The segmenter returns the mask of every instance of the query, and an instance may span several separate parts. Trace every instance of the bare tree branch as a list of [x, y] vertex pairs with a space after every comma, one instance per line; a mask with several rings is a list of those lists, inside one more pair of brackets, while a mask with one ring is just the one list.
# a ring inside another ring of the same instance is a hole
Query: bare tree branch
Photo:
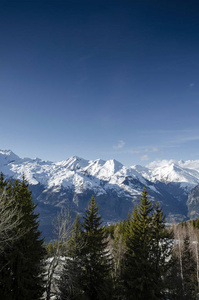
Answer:
[[52, 295], [56, 295], [57, 287], [54, 279], [59, 274], [55, 274], [58, 272], [59, 273], [58, 269], [59, 265], [63, 265], [63, 261], [62, 257], [65, 253], [64, 252], [66, 248], [67, 250], [67, 244], [70, 236], [72, 232], [72, 222], [71, 218], [70, 211], [69, 209], [62, 209], [58, 214], [53, 223], [56, 235], [57, 235], [57, 240], [55, 246], [53, 257], [49, 259], [47, 269], [46, 293], [46, 300], [50, 300]]
[[14, 197], [8, 197], [6, 190], [3, 190], [0, 195], [0, 253], [4, 252], [5, 251], [7, 247], [11, 247], [13, 242], [21, 238], [28, 231], [24, 230], [16, 230], [20, 225], [22, 221], [23, 215], [20, 210], [16, 207]]

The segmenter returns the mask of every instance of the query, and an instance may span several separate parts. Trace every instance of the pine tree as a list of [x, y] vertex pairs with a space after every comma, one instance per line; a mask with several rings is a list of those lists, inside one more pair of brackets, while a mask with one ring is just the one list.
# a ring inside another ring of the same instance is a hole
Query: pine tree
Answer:
[[11, 189], [9, 186], [9, 193], [15, 200], [14, 205], [22, 214], [22, 219], [20, 224], [15, 229], [16, 234], [25, 231], [26, 233], [22, 235], [20, 239], [17, 240], [13, 243], [12, 248], [7, 251], [4, 258], [7, 262], [6, 267], [1, 274], [1, 278], [5, 278], [9, 277], [13, 279], [9, 283], [9, 287], [4, 281], [4, 287], [2, 283], [1, 290], [3, 299], [22, 300], [35, 300], [40, 299], [43, 293], [43, 261], [45, 253], [43, 245], [43, 241], [40, 236], [41, 234], [37, 227], [39, 226], [38, 219], [38, 215], [34, 211], [36, 207], [32, 201], [31, 192], [24, 176], [22, 182], [16, 181]]
[[82, 227], [80, 221], [79, 216], [77, 213], [73, 226], [73, 228], [71, 236], [68, 242], [68, 252], [69, 256], [75, 258], [73, 257], [78, 256], [81, 254], [81, 250], [83, 246], [83, 238]]
[[12, 294], [11, 290], [12, 280], [10, 272], [8, 265], [8, 254], [11, 250], [13, 245], [13, 240], [16, 235], [16, 231], [15, 229], [18, 224], [17, 217], [16, 213], [18, 212], [13, 206], [13, 199], [8, 197], [6, 189], [8, 183], [3, 179], [5, 178], [1, 172], [0, 183], [0, 243], [1, 247], [0, 256], [0, 293], [4, 300], [10, 300]]
[[128, 231], [126, 243], [126, 247], [127, 249], [124, 262], [123, 278], [124, 280], [125, 292], [127, 299], [152, 299], [153, 290], [152, 285], [153, 280], [151, 272], [150, 255], [151, 255], [150, 248], [152, 237], [151, 227], [152, 219], [151, 215], [152, 211], [152, 204], [148, 199], [146, 190], [144, 189], [140, 202], [140, 206], [136, 206], [133, 212], [133, 215], [130, 224], [127, 229]]
[[184, 294], [182, 299], [186, 299], [189, 300], [198, 298], [196, 296], [195, 290], [196, 291], [197, 289], [197, 285], [196, 270], [196, 266], [190, 247], [190, 241], [187, 233], [184, 239], [184, 246], [182, 259], [183, 265], [183, 272], [184, 276], [183, 281], [183, 290]]
[[46, 248], [47, 256], [48, 257], [52, 257], [54, 254], [54, 246], [51, 241], [47, 244], [44, 244], [45, 248]]
[[60, 293], [59, 294], [59, 300], [84, 300], [84, 291], [82, 290], [81, 283], [83, 276], [83, 270], [82, 266], [84, 265], [84, 258], [82, 254], [82, 249], [84, 244], [82, 234], [81, 226], [78, 214], [77, 214], [73, 227], [72, 234], [68, 242], [68, 247], [65, 259], [65, 263], [62, 271], [60, 279], [58, 284]]
[[195, 221], [194, 226], [195, 228], [199, 228], [199, 218], [196, 220]]
[[164, 214], [163, 216], [163, 211], [160, 207], [158, 202], [156, 202], [153, 213], [152, 218], [152, 232], [151, 251], [152, 255], [151, 256], [151, 260], [153, 267], [154, 280], [156, 284], [154, 290], [156, 299], [168, 299], [169, 291], [170, 293], [168, 286], [171, 284], [169, 283], [172, 266], [174, 262], [171, 258], [172, 252], [173, 234], [166, 229], [166, 222]]
[[[197, 285], [196, 266], [190, 246], [190, 242], [186, 226], [183, 233], [184, 237], [182, 241], [181, 253], [179, 253], [175, 247], [173, 254], [176, 264], [172, 267], [174, 267], [173, 274], [173, 282], [175, 286], [174, 290], [175, 292], [175, 298], [173, 299], [184, 300], [191, 300], [198, 299], [197, 294]], [[181, 230], [183, 228], [181, 227], [177, 229]], [[179, 241], [176, 242], [179, 243]]]
[[[154, 209], [150, 200], [149, 202], [147, 191], [144, 189], [139, 205], [136, 205], [133, 211], [132, 217], [127, 228], [126, 241], [126, 252], [123, 267], [123, 275], [122, 275], [126, 299], [140, 299], [144, 300], [151, 299], [164, 299], [165, 286], [164, 286], [162, 281], [165, 274], [164, 272], [167, 271], [167, 260], [169, 256], [169, 248], [167, 236], [165, 229], [165, 221], [162, 215], [162, 211], [157, 203]], [[166, 245], [163, 244], [166, 240]]]
[[82, 268], [83, 268], [82, 285], [82, 289], [86, 298], [87, 299], [92, 300], [111, 299], [112, 295], [112, 280], [111, 278], [112, 260], [110, 257], [109, 251], [107, 249], [107, 244], [105, 232], [103, 225], [102, 227], [101, 217], [98, 213], [98, 208], [94, 197], [93, 195], [90, 201], [89, 206], [84, 217], [83, 228], [84, 229], [83, 234], [85, 244], [82, 249], [82, 254], [84, 258]]
[[4, 190], [7, 185], [7, 181], [6, 181], [4, 176], [2, 172], [0, 174], [0, 188], [1, 192]]

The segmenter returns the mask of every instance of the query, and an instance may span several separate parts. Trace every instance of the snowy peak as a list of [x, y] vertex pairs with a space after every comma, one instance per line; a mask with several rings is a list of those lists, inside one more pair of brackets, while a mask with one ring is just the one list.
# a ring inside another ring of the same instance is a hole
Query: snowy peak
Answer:
[[123, 166], [121, 163], [115, 160], [109, 160], [104, 163], [103, 161], [101, 164], [98, 164], [99, 168], [97, 169], [95, 169], [95, 176], [96, 176], [102, 180], [104, 180], [109, 181], [113, 175], [121, 170]]
[[123, 167], [123, 165], [119, 162], [117, 160], [113, 159], [114, 160], [109, 160], [105, 163], [109, 166], [110, 166], [110, 167], [114, 173], [115, 173], [122, 169]]
[[64, 167], [71, 170], [71, 171], [75, 171], [86, 167], [87, 166], [89, 161], [76, 156], [74, 156], [65, 161], [63, 161], [56, 163], [56, 164]]
[[154, 201], [158, 200], [163, 207], [165, 213], [172, 221], [173, 219], [180, 220], [187, 216], [187, 207], [190, 215], [194, 214], [196, 210], [195, 204], [191, 209], [187, 204], [188, 193], [199, 184], [199, 161], [178, 161], [170, 160], [156, 161], [151, 163], [145, 167], [139, 165], [128, 167], [113, 159], [105, 161], [100, 159], [92, 160], [86, 160], [77, 156], [73, 156], [65, 160], [58, 162], [45, 161], [38, 158], [35, 159], [27, 158], [22, 159], [9, 150], [4, 151], [0, 150], [0, 171], [8, 178], [17, 179], [22, 180], [23, 173], [31, 186], [34, 196], [40, 210], [41, 218], [46, 229], [46, 220], [52, 214], [56, 212], [58, 208], [64, 207], [70, 203], [75, 212], [82, 213], [87, 205], [89, 198], [93, 193], [100, 204], [101, 213], [105, 216], [107, 220], [116, 221], [127, 216], [127, 212], [132, 211], [135, 202], [139, 200], [144, 187], [146, 187], [150, 197]]
[[89, 175], [93, 176], [97, 176], [99, 173], [101, 169], [105, 165], [106, 161], [99, 159], [98, 159], [94, 161], [89, 161], [89, 165], [84, 169]]
[[11, 150], [0, 150], [0, 166], [3, 166], [8, 164], [12, 162], [18, 161], [20, 160], [19, 156], [15, 155]]
[[147, 179], [150, 180], [151, 172], [149, 168], [139, 165], [134, 165], [136, 166], [131, 166], [131, 170], [135, 172], [137, 172], [135, 173], [140, 175], [138, 176], [142, 176]]
[[57, 162], [44, 161], [40, 159], [32, 159], [28, 158], [22, 159], [9, 150], [4, 151], [0, 150], [0, 169], [6, 176], [18, 179], [21, 179], [23, 174], [24, 173], [29, 183], [35, 185], [39, 183], [48, 188], [56, 186], [60, 186], [78, 191], [85, 189], [95, 190], [101, 193], [106, 193], [106, 189], [113, 188], [123, 190], [121, 191], [127, 190], [126, 183], [128, 186], [128, 193], [132, 194], [135, 190], [132, 185], [136, 182], [140, 182], [141, 185], [148, 186], [149, 189], [156, 181], [160, 181], [166, 183], [172, 182], [176, 183], [180, 183], [181, 187], [189, 190], [199, 183], [199, 161], [178, 161], [170, 160], [156, 161], [151, 163], [146, 167], [138, 165], [129, 167], [123, 165], [114, 159], [105, 161], [100, 159], [94, 160], [86, 160], [77, 156], [73, 156], [66, 160]]
[[152, 181], [174, 182], [178, 182], [183, 184], [181, 185], [193, 186], [199, 183], [199, 163], [198, 161], [192, 162], [188, 162], [169, 160], [165, 160], [161, 161], [156, 161], [151, 163], [147, 166], [149, 170], [149, 173], [145, 176]]

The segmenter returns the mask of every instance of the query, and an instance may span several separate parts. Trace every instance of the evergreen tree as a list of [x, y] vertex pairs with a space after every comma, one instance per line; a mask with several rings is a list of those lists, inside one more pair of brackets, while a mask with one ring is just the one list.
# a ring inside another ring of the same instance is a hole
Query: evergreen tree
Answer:
[[8, 254], [11, 250], [14, 242], [14, 238], [17, 237], [16, 228], [19, 224], [17, 215], [18, 211], [13, 206], [14, 202], [12, 197], [8, 197], [7, 186], [8, 182], [4, 180], [3, 174], [1, 172], [0, 181], [0, 243], [1, 247], [0, 256], [0, 293], [4, 300], [10, 300], [12, 295], [11, 286], [12, 288], [12, 279], [10, 270], [8, 264]]
[[174, 251], [173, 255], [176, 263], [175, 262], [173, 273], [173, 282], [175, 286], [174, 291], [175, 291], [175, 295], [174, 299], [183, 300], [191, 300], [198, 299], [197, 294], [197, 285], [196, 266], [190, 246], [190, 242], [187, 231], [187, 228], [185, 228], [186, 233], [185, 234], [182, 248], [181, 257], [179, 257], [179, 253], [176, 252], [178, 251]]
[[184, 246], [182, 259], [183, 269], [183, 289], [184, 294], [182, 298], [188, 300], [194, 299], [198, 298], [196, 296], [197, 285], [196, 270], [196, 264], [193, 258], [193, 256], [190, 247], [190, 241], [187, 233], [184, 239]]
[[199, 228], [199, 218], [196, 220], [195, 221], [194, 226], [195, 228]]
[[132, 217], [127, 228], [126, 241], [126, 252], [123, 267], [123, 274], [122, 276], [125, 289], [125, 295], [126, 299], [142, 299], [140, 300], [164, 299], [165, 286], [163, 286], [162, 279], [165, 274], [164, 273], [167, 269], [167, 259], [169, 255], [168, 244], [164, 246], [163, 244], [167, 237], [165, 230], [165, 222], [162, 216], [162, 211], [157, 203], [155, 210], [148, 198], [147, 192], [144, 188], [139, 206], [136, 205], [133, 211]]
[[0, 188], [1, 192], [5, 189], [7, 185], [7, 181], [6, 181], [4, 176], [2, 172], [0, 174]]
[[78, 257], [81, 253], [81, 252], [83, 245], [82, 224], [81, 226], [79, 216], [77, 213], [73, 226], [73, 228], [71, 236], [68, 242], [68, 252], [69, 256], [73, 257], [73, 258], [78, 255]]
[[136, 206], [133, 211], [133, 215], [129, 225], [127, 228], [127, 233], [126, 246], [127, 250], [125, 255], [123, 275], [125, 290], [125, 294], [127, 299], [153, 299], [152, 296], [153, 290], [151, 287], [153, 281], [151, 272], [150, 255], [150, 251], [152, 236], [151, 228], [152, 220], [151, 216], [152, 208], [151, 202], [148, 199], [146, 190], [144, 190], [140, 202], [140, 206]]
[[[31, 192], [24, 176], [22, 182], [16, 181], [13, 186], [9, 185], [9, 195], [15, 198], [14, 206], [22, 213], [21, 223], [15, 228], [16, 235], [17, 234], [25, 230], [26, 233], [22, 235], [20, 239], [16, 240], [13, 244], [11, 249], [8, 249], [4, 255], [4, 259], [6, 262], [6, 267], [1, 271], [0, 286], [0, 291], [3, 299], [16, 300], [35, 300], [40, 299], [43, 293], [43, 267], [45, 252], [43, 245], [43, 241], [40, 236], [40, 232], [38, 229], [39, 224], [38, 221], [38, 216], [34, 211], [36, 207], [32, 201]], [[9, 279], [9, 286], [7, 285], [6, 280], [1, 280], [10, 277], [11, 281]]]
[[54, 246], [51, 241], [47, 244], [44, 244], [45, 249], [46, 247], [47, 257], [52, 257], [54, 254]]
[[73, 227], [72, 234], [68, 242], [68, 247], [65, 259], [65, 263], [61, 275], [58, 285], [60, 290], [59, 297], [60, 300], [81, 300], [86, 299], [84, 293], [82, 289], [81, 282], [83, 277], [83, 273], [84, 257], [82, 254], [82, 249], [84, 244], [82, 234], [81, 225], [79, 220], [79, 216], [77, 214]]
[[74, 226], [74, 230], [69, 243], [69, 249], [68, 253], [69, 257], [66, 261], [59, 285], [60, 291], [60, 300], [72, 299], [79, 300], [79, 299], [94, 300], [100, 300], [111, 299], [112, 295], [112, 281], [111, 276], [112, 260], [108, 251], [105, 231], [104, 227], [102, 227], [101, 218], [98, 213], [98, 209], [94, 197], [92, 197], [85, 215], [83, 225], [83, 230], [81, 230], [81, 226], [79, 222], [79, 218], [77, 216]]
[[98, 208], [94, 196], [92, 196], [87, 210], [84, 219], [83, 227], [84, 231], [83, 232], [85, 243], [85, 245], [82, 250], [85, 258], [85, 264], [83, 267], [84, 271], [83, 282], [83, 289], [86, 295], [87, 299], [92, 300], [111, 299], [112, 295], [112, 283], [111, 276], [112, 260], [110, 257], [109, 251], [107, 250], [107, 246], [108, 242], [104, 239], [106, 238], [104, 227], [102, 226], [101, 217], [98, 213]]
[[174, 262], [171, 258], [172, 252], [173, 234], [166, 229], [166, 222], [164, 214], [163, 216], [163, 211], [160, 207], [158, 202], [156, 202], [153, 213], [152, 218], [152, 230], [151, 253], [152, 251], [151, 259], [153, 270], [155, 286], [155, 295], [156, 299], [168, 299], [169, 293], [171, 292], [168, 287], [170, 285], [169, 281], [172, 267]]

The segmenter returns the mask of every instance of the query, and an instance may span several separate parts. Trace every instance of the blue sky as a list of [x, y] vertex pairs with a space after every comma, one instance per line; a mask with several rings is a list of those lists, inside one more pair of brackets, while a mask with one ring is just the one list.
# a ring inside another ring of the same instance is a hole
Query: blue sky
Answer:
[[0, 1], [0, 124], [1, 128], [0, 139], [0, 149], [10, 149], [21, 157], [39, 157], [46, 160], [63, 160], [73, 155], [77, 155], [86, 159], [110, 159], [114, 158], [127, 165], [146, 164], [155, 159], [174, 159], [178, 160], [199, 159], [199, 9], [199, 1], [175, 1], [143, 0], [135, 1], [105, 0], [80, 1], [66, 0], [12, 1]]

